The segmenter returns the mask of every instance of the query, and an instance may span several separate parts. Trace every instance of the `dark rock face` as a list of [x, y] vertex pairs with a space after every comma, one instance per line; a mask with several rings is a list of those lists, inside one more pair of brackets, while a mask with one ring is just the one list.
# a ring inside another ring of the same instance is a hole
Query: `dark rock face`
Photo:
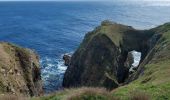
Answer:
[[1, 85], [0, 92], [4, 93], [10, 93], [18, 95], [31, 96], [38, 96], [43, 94], [41, 76], [39, 61], [39, 58], [32, 50], [19, 47], [12, 44], [1, 42], [0, 45], [0, 71], [1, 69], [0, 78], [0, 87]]
[[64, 62], [65, 60], [64, 64], [65, 66], [69, 66], [71, 61], [71, 56], [70, 55], [66, 55], [66, 53], [63, 57]]
[[[78, 52], [78, 55], [76, 54], [73, 55], [72, 59], [71, 64], [69, 67], [70, 70], [67, 70], [66, 75], [65, 73], [65, 78], [67, 78], [68, 79], [64, 79], [63, 85], [66, 87], [75, 86], [73, 87], [81, 86], [85, 86], [83, 85], [90, 86], [101, 86], [104, 84], [102, 83], [108, 84], [108, 81], [110, 81], [116, 85], [110, 87], [116, 87], [119, 85], [117, 84], [116, 83], [114, 77], [108, 77], [111, 76], [115, 76], [116, 74], [116, 72], [114, 72], [118, 66], [116, 59], [114, 56], [118, 56], [117, 55], [119, 51], [109, 38], [104, 35], [99, 35], [101, 36], [96, 36], [89, 45], [88, 45], [86, 50]], [[77, 60], [81, 61], [78, 64]], [[101, 46], [102, 45], [104, 46]], [[112, 66], [113, 65], [115, 66]], [[104, 66], [106, 67], [103, 67]]]
[[[167, 48], [168, 46], [169, 48], [168, 44], [169, 43], [164, 41], [166, 41], [170, 38], [167, 36], [166, 40], [165, 38], [166, 34], [169, 34], [165, 32], [169, 32], [170, 28], [170, 23], [166, 23], [150, 30], [154, 32], [154, 35], [151, 35], [153, 36], [149, 39], [148, 43], [149, 47], [149, 51], [146, 56], [147, 57], [144, 57], [143, 61], [141, 61], [140, 65], [138, 67], [137, 72], [132, 75], [129, 77], [127, 82], [129, 83], [133, 81], [134, 80], [138, 79], [141, 74], [141, 76], [143, 75], [145, 70], [145, 66], [149, 64], [155, 63], [154, 61], [154, 60], [158, 62], [155, 62], [158, 63], [159, 62], [159, 58], [161, 59], [165, 58], [167, 58], [163, 60], [168, 60], [169, 52]], [[161, 55], [162, 57], [156, 57], [156, 55]], [[162, 46], [166, 44], [167, 47], [166, 48]], [[159, 46], [159, 50], [158, 48]], [[161, 60], [160, 61], [161, 63]]]
[[103, 87], [103, 86], [109, 89], [115, 88], [119, 86], [119, 84], [123, 83], [128, 79], [129, 75], [129, 66], [133, 63], [132, 59], [133, 60], [132, 56], [128, 53], [134, 50], [135, 50], [142, 53], [142, 55], [141, 62], [142, 62], [148, 53], [151, 47], [150, 42], [151, 37], [155, 34], [153, 30], [136, 30], [131, 27], [105, 21], [98, 27], [93, 31], [88, 33], [83, 41], [80, 46], [71, 58], [71, 60], [64, 76], [63, 85], [65, 87], [71, 87], [88, 86], [92, 86]]
[[127, 58], [124, 64], [124, 66], [126, 66], [129, 70], [131, 68], [133, 63], [134, 63], [134, 58], [132, 54], [132, 52], [129, 52], [127, 56]]

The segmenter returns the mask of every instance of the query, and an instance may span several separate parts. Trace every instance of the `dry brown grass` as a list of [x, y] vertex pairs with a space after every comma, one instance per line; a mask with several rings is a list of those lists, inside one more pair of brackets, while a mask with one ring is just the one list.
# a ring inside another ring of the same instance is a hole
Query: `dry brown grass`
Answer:
[[131, 93], [130, 96], [130, 100], [151, 100], [150, 96], [146, 93], [139, 91], [135, 91]]
[[119, 100], [115, 98], [114, 98], [110, 95], [109, 91], [108, 91], [104, 88], [95, 88], [87, 87], [83, 87], [79, 89], [74, 90], [76, 89], [73, 89], [72, 93], [68, 96], [67, 96], [66, 100], [89, 100], [87, 99], [93, 100], [97, 100], [101, 98], [104, 98], [101, 100]]
[[20, 96], [18, 96], [11, 94], [0, 94], [0, 100], [30, 100], [26, 97]]

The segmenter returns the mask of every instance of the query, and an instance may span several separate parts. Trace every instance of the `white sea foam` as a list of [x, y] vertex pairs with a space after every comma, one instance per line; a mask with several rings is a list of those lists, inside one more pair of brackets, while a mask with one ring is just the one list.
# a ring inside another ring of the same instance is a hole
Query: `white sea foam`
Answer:
[[58, 62], [58, 68], [57, 68], [60, 73], [64, 73], [66, 71], [67, 67], [65, 66], [63, 61], [59, 61], [61, 62]]
[[[44, 82], [44, 87], [50, 89], [49, 87], [54, 87], [52, 86], [56, 87], [56, 89], [61, 87], [62, 85], [63, 77], [65, 72], [67, 68], [68, 67], [64, 65], [64, 60], [62, 59], [64, 54], [61, 55], [61, 56], [57, 58], [58, 57], [54, 58], [46, 57], [42, 58], [40, 62], [41, 64], [42, 78]], [[73, 52], [69, 53], [66, 54], [71, 55], [72, 55]]]
[[133, 51], [132, 50], [132, 54], [134, 58], [134, 63], [132, 64], [135, 68], [136, 67], [139, 65], [141, 58], [141, 52]]
[[64, 60], [62, 60], [62, 58], [65, 54], [66, 55], [72, 56], [73, 52], [74, 51], [67, 53], [61, 55], [60, 59], [58, 61], [58, 71], [62, 73], [66, 73], [65, 72], [67, 68], [68, 67], [64, 65]]

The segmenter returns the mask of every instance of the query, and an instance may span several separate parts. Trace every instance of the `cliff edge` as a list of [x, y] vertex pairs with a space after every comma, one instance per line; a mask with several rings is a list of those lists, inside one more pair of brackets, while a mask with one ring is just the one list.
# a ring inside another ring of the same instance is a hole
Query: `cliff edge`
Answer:
[[8, 43], [4, 42], [0, 42], [0, 94], [6, 94], [6, 93], [10, 94], [28, 96], [38, 96], [42, 94], [43, 93], [41, 80], [39, 59], [38, 55], [31, 50], [30, 49], [22, 48], [18, 46]]

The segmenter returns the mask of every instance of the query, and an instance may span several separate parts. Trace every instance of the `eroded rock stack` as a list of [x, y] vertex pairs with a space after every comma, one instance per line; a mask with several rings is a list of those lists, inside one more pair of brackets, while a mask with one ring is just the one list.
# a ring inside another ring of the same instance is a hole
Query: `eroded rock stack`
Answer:
[[[63, 84], [64, 87], [71, 87], [88, 86], [103, 87], [103, 86], [109, 89], [112, 89], [117, 87], [121, 84], [126, 83], [127, 80], [128, 82], [129, 74], [129, 66], [133, 63], [132, 58], [129, 53], [134, 50], [140, 52], [141, 52], [142, 56], [141, 58], [141, 62], [143, 61], [148, 53], [152, 48], [154, 44], [151, 45], [151, 40], [156, 33], [153, 29], [149, 30], [137, 30], [129, 26], [122, 25], [120, 24], [114, 23], [107, 21], [103, 21], [102, 24], [93, 31], [88, 33], [85, 37], [83, 41], [78, 48], [71, 58], [71, 60], [68, 66], [68, 68], [65, 74]], [[161, 37], [159, 37], [154, 41], [156, 41]]]

